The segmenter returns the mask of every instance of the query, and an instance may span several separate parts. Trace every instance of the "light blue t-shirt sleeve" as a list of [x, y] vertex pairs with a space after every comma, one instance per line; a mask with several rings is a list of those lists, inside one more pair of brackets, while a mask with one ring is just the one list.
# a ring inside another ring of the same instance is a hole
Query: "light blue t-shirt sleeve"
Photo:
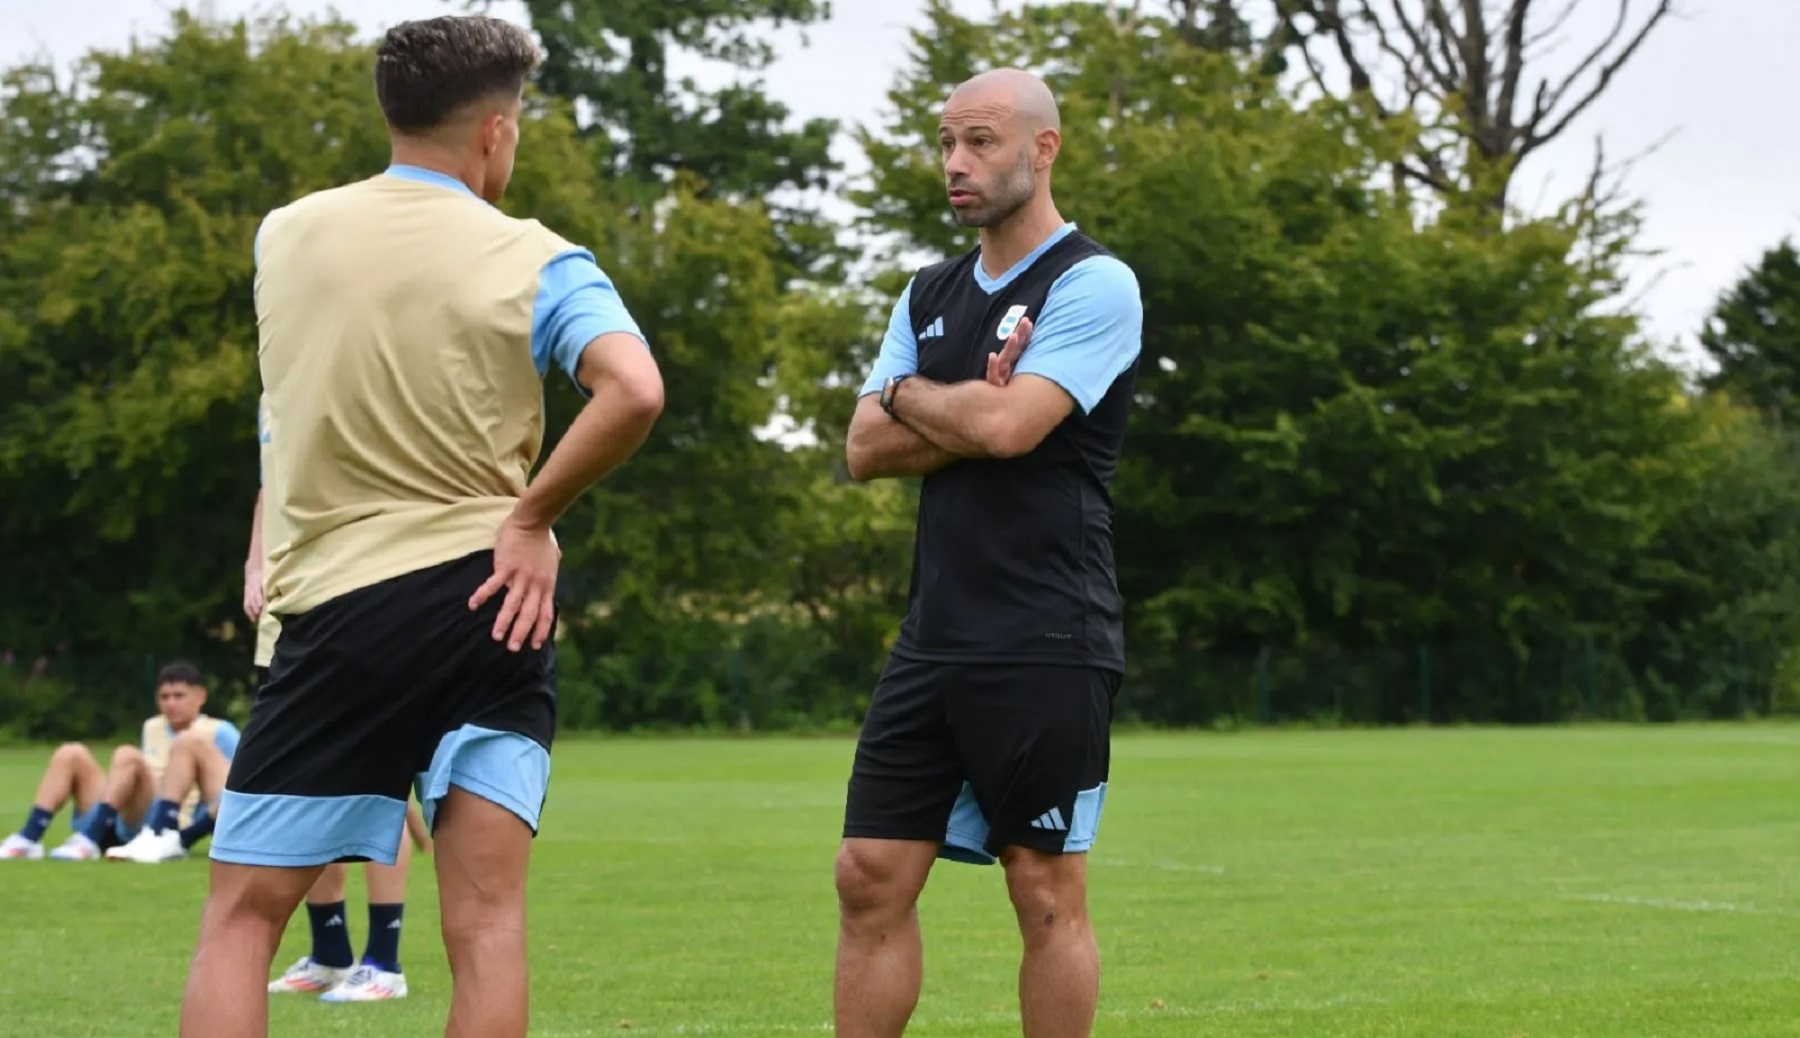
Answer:
[[887, 330], [876, 360], [860, 392], [858, 397], [880, 392], [889, 377], [916, 374], [918, 364], [918, 349], [910, 313], [910, 294], [913, 286], [910, 280], [893, 308]]
[[1141, 348], [1142, 304], [1138, 283], [1131, 269], [1116, 258], [1098, 255], [1074, 265], [1056, 281], [1034, 326], [1031, 340], [1014, 369], [1014, 374], [1032, 374], [1051, 380], [1067, 391], [1085, 414], [1099, 403], [1119, 375], [1137, 359]]
[[533, 360], [541, 377], [553, 366], [565, 372], [585, 396], [587, 391], [576, 378], [580, 358], [588, 343], [608, 333], [628, 333], [649, 344], [608, 276], [600, 269], [590, 251], [575, 248], [555, 255], [543, 268], [533, 311], [531, 345]]
[[229, 759], [233, 757], [238, 746], [241, 736], [240, 730], [231, 722], [221, 720], [215, 730], [215, 744], [222, 755]]

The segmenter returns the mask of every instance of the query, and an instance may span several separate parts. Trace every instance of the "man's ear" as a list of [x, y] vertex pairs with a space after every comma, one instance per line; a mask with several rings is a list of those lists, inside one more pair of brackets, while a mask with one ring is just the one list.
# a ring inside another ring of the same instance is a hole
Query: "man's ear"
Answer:
[[1060, 152], [1061, 139], [1059, 131], [1051, 128], [1045, 128], [1037, 132], [1035, 139], [1036, 157], [1039, 168], [1047, 168], [1053, 164]]

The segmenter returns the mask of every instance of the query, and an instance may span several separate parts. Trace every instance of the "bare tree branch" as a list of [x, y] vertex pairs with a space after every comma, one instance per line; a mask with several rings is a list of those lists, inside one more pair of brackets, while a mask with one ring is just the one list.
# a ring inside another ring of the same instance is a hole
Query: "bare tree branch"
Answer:
[[1580, 4], [1582, 0], [1567, 0], [1566, 4], [1546, 28], [1529, 36], [1525, 39], [1522, 51], [1528, 51], [1561, 31]]
[[1326, 91], [1330, 61], [1309, 48], [1316, 41], [1329, 46], [1349, 78], [1350, 93], [1384, 119], [1408, 111], [1448, 116], [1449, 124], [1419, 143], [1406, 175], [1427, 184], [1475, 187], [1477, 167], [1499, 179], [1483, 189], [1496, 211], [1504, 211], [1507, 186], [1518, 161], [1561, 134], [1604, 93], [1658, 25], [1675, 12], [1676, 0], [1612, 0], [1617, 9], [1610, 26], [1563, 75], [1534, 75], [1538, 46], [1564, 29], [1583, 0], [1302, 0], [1273, 0], [1282, 39], [1292, 38], [1305, 56], [1307, 72], [1316, 86]]
[[[1410, 18], [1404, 5], [1389, 1], [1394, 18], [1420, 63], [1427, 69], [1445, 95], [1456, 93], [1460, 85], [1458, 71], [1453, 63], [1447, 66], [1440, 66], [1428, 37], [1426, 25]], [[1378, 25], [1380, 21], [1369, 0], [1363, 0], [1363, 6], [1368, 20]]]
[[[1504, 34], [1500, 97], [1495, 107], [1497, 112], [1506, 122], [1506, 128], [1509, 135], [1515, 125], [1513, 121], [1519, 85], [1525, 65], [1527, 15], [1531, 5], [1531, 0], [1513, 0], [1507, 15], [1507, 26]], [[1570, 0], [1569, 6], [1564, 10], [1563, 17], [1573, 10], [1577, 0]]]
[[1551, 94], [1551, 99], [1542, 116], [1536, 115], [1527, 125], [1526, 136], [1519, 146], [1518, 154], [1521, 158], [1559, 135], [1602, 94], [1617, 73], [1636, 52], [1655, 27], [1674, 11], [1674, 0], [1656, 0], [1655, 5], [1624, 49], [1614, 58], [1602, 65], [1600, 73], [1593, 85], [1584, 95], [1547, 129], [1540, 130], [1542, 120], [1555, 106], [1585, 68], [1591, 67], [1593, 58], [1602, 53], [1618, 38], [1620, 28], [1624, 23], [1633, 0], [1620, 0], [1619, 20], [1605, 42], [1599, 47]]

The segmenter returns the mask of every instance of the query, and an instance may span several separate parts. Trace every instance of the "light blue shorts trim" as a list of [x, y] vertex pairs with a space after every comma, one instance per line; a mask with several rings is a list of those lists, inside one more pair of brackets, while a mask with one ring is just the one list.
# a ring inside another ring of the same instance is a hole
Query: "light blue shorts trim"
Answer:
[[937, 856], [946, 860], [977, 865], [993, 865], [998, 859], [984, 848], [990, 833], [990, 827], [975, 798], [971, 784], [965, 782], [953, 807], [947, 826], [946, 836]]
[[389, 865], [395, 864], [404, 830], [406, 801], [374, 794], [326, 797], [238, 793], [227, 789], [222, 798], [209, 857], [215, 861], [232, 864], [289, 867], [321, 865], [347, 859], [365, 859]]
[[[977, 865], [993, 865], [998, 859], [985, 848], [992, 829], [980, 808], [970, 784], [966, 782], [953, 806], [946, 828], [946, 834], [937, 856], [944, 860]], [[1061, 849], [1063, 853], [1087, 853], [1095, 843], [1106, 796], [1107, 782], [1101, 782], [1095, 787], [1077, 793]], [[1060, 827], [1060, 818], [1048, 823]]]
[[538, 830], [550, 778], [550, 755], [544, 747], [528, 736], [466, 724], [442, 739], [427, 770], [416, 777], [415, 788], [426, 822], [435, 832], [436, 810], [453, 785], [502, 807], [524, 821], [535, 835]]

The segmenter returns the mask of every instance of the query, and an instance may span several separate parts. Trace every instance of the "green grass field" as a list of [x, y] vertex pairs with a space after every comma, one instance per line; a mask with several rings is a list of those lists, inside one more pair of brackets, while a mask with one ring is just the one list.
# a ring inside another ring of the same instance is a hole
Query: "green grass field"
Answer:
[[[1110, 798], [1092, 865], [1093, 903], [1105, 960], [1099, 1036], [1280, 1038], [1619, 1038], [1765, 1036], [1800, 1034], [1800, 727], [1699, 727], [1120, 736]], [[846, 740], [563, 741], [531, 883], [535, 1036], [828, 1034], [835, 912], [830, 869], [852, 743]], [[163, 865], [6, 863], [0, 873], [0, 1032], [61, 1038], [172, 1035], [206, 877], [203, 861]], [[1018, 943], [998, 870], [941, 864], [925, 894], [926, 984], [911, 1035], [973, 1038], [1017, 1033], [1013, 993]], [[403, 952], [413, 997], [398, 1003], [336, 1006], [284, 995], [272, 1015], [276, 1036], [391, 1036], [439, 1034], [448, 994], [429, 859], [419, 859]], [[0, 752], [6, 828], [21, 821], [43, 754]], [[304, 915], [291, 927], [277, 967], [305, 953]], [[351, 880], [356, 946], [364, 939], [360, 878]]]

